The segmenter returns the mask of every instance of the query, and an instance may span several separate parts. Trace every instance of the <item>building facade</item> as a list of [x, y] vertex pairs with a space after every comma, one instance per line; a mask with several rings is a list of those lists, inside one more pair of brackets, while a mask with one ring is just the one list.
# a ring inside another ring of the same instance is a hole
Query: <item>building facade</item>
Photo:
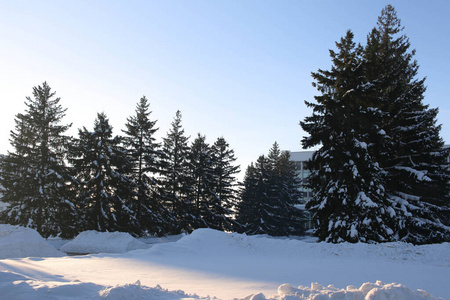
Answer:
[[310, 170], [306, 166], [307, 161], [311, 159], [314, 151], [298, 151], [296, 152], [290, 152], [290, 160], [294, 162], [296, 172], [301, 184], [300, 187], [300, 196], [299, 203], [297, 206], [297, 208], [304, 211], [305, 220], [303, 225], [305, 230], [313, 229], [312, 218], [311, 213], [306, 210], [305, 207], [306, 202], [308, 201], [311, 195], [311, 190], [305, 186], [307, 178], [310, 174]]

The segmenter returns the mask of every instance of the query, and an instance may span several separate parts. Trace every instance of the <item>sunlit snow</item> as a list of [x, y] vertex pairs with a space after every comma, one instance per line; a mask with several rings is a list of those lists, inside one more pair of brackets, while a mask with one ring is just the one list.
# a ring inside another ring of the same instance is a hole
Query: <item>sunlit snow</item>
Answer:
[[[101, 244], [108, 244], [107, 250], [115, 253], [58, 257], [62, 253], [41, 244], [44, 240], [31, 230], [7, 225], [0, 225], [0, 255], [4, 258], [11, 254], [12, 240], [36, 252], [27, 254], [28, 258], [10, 258], [0, 260], [0, 297], [7, 299], [251, 299], [400, 299], [449, 299], [448, 279], [450, 275], [450, 243], [416, 246], [402, 243], [368, 244], [338, 244], [316, 243], [311, 239], [303, 240], [262, 236], [249, 236], [233, 233], [225, 233], [208, 229], [199, 229], [189, 235], [164, 238], [148, 238], [139, 240], [147, 244], [147, 248], [122, 253], [125, 246], [135, 243], [128, 235], [114, 233], [106, 234], [86, 233], [84, 238], [71, 240], [72, 246], [85, 251], [87, 240], [95, 250], [103, 249]], [[49, 240], [50, 244], [63, 249], [69, 241]]]

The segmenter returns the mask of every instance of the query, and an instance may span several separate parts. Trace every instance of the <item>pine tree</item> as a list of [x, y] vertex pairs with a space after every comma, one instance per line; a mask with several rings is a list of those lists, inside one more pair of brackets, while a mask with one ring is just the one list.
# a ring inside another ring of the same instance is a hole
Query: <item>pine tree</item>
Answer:
[[[236, 215], [236, 220], [239, 225], [237, 229], [238, 232], [255, 232], [255, 228], [259, 228], [259, 222], [255, 222], [260, 219], [253, 218], [257, 215], [258, 207], [258, 197], [257, 186], [259, 178], [255, 167], [253, 161], [247, 168], [245, 174], [240, 193], [240, 200], [238, 203]], [[252, 225], [257, 225], [252, 228], [249, 227]]]
[[297, 175], [293, 161], [290, 158], [290, 152], [286, 151], [280, 153], [275, 173], [278, 178], [279, 192], [279, 197], [285, 206], [284, 210], [285, 228], [286, 235], [304, 235], [303, 221], [304, 219], [303, 211], [297, 208], [300, 197], [300, 187], [301, 183]]
[[220, 136], [211, 147], [211, 152], [213, 164], [213, 185], [212, 189], [213, 193], [213, 209], [216, 215], [220, 215], [218, 227], [219, 227], [223, 230], [231, 230], [238, 225], [232, 221], [232, 215], [234, 215], [238, 199], [237, 194], [237, 184], [238, 186], [236, 175], [239, 171], [240, 167], [235, 165], [236, 159], [234, 152], [224, 138]]
[[189, 151], [189, 147], [188, 143], [189, 137], [185, 136], [184, 130], [181, 125], [182, 115], [180, 111], [177, 111], [171, 128], [163, 140], [163, 164], [161, 169], [160, 178], [162, 192], [161, 195], [163, 202], [172, 214], [175, 221], [171, 226], [170, 233], [179, 233], [184, 230], [189, 231], [193, 229], [193, 225], [196, 221], [193, 211], [193, 206], [190, 200], [192, 192], [192, 183], [189, 176], [189, 168], [187, 159]]
[[149, 234], [164, 235], [166, 230], [166, 223], [171, 221], [169, 219], [170, 214], [159, 201], [157, 175], [161, 169], [162, 153], [160, 146], [156, 141], [155, 134], [158, 130], [155, 126], [156, 122], [149, 119], [150, 114], [149, 105], [147, 98], [143, 96], [137, 106], [135, 115], [128, 118], [126, 125], [125, 136], [123, 139], [123, 143], [127, 151], [129, 160], [132, 165], [129, 176], [134, 182], [132, 199], [129, 204], [137, 223], [135, 227], [139, 232], [135, 232], [140, 235]]
[[267, 234], [275, 236], [284, 236], [302, 233], [301, 222], [302, 213], [294, 206], [297, 204], [299, 193], [299, 182], [296, 177], [293, 164], [289, 159], [289, 153], [281, 153], [278, 144], [275, 142], [269, 152], [268, 157], [260, 156], [255, 165], [251, 164], [247, 169], [241, 194], [241, 201], [238, 206], [237, 218], [237, 222], [243, 226], [242, 231], [249, 234]]
[[120, 140], [118, 136], [113, 137], [112, 127], [105, 113], [98, 113], [94, 125], [94, 130], [90, 131], [85, 128], [79, 130], [79, 138], [75, 142], [71, 152], [71, 160], [78, 183], [77, 206], [80, 212], [82, 222], [79, 226], [83, 230], [112, 231], [122, 231], [136, 234], [136, 221], [132, 211], [128, 205], [128, 200], [131, 195], [130, 186], [134, 185], [131, 179], [124, 175], [129, 173], [131, 165], [127, 158], [125, 150], [120, 147]]
[[218, 229], [216, 225], [217, 222], [215, 212], [212, 204], [213, 194], [212, 190], [213, 180], [213, 169], [211, 155], [211, 147], [206, 143], [205, 136], [198, 134], [197, 138], [192, 143], [188, 157], [189, 171], [189, 176], [192, 181], [192, 186], [193, 192], [191, 192], [194, 209], [194, 214], [196, 218], [195, 228], [207, 227], [210, 228]]
[[49, 85], [45, 81], [41, 86], [33, 87], [33, 98], [27, 97], [25, 103], [27, 108], [24, 114], [17, 114], [15, 121], [15, 131], [11, 131], [11, 144], [15, 150], [4, 157], [1, 164], [2, 172], [1, 185], [5, 188], [2, 201], [9, 204], [8, 209], [2, 213], [1, 218], [3, 222], [25, 226], [35, 229], [44, 237], [59, 235], [63, 237], [70, 237], [77, 233], [72, 221], [76, 218], [73, 204], [70, 199], [70, 179], [65, 162], [69, 137], [64, 135], [71, 125], [60, 125], [66, 111], [59, 103], [61, 98], [56, 98]]
[[423, 103], [425, 88], [425, 79], [417, 79], [419, 64], [413, 59], [415, 51], [409, 51], [410, 43], [408, 38], [401, 34], [403, 28], [394, 8], [389, 4], [383, 10], [376, 26], [368, 36], [365, 57], [366, 78], [372, 105], [381, 112], [380, 126], [386, 134], [385, 142], [379, 145], [377, 160], [388, 175], [386, 190], [396, 211], [400, 228], [400, 238], [408, 242], [419, 243], [446, 241], [450, 240], [450, 228], [442, 224], [440, 220], [449, 210], [448, 184], [450, 177], [446, 161], [447, 155], [443, 148], [444, 143], [439, 135], [440, 129], [436, 124], [437, 109], [431, 109]]
[[313, 212], [316, 223], [315, 235], [322, 241], [333, 242], [359, 242], [378, 242], [394, 240], [396, 231], [395, 224], [395, 215], [386, 198], [382, 172], [371, 154], [371, 139], [381, 139], [382, 131], [370, 120], [376, 120], [379, 114], [367, 106], [365, 92], [367, 88], [363, 74], [363, 62], [361, 56], [361, 47], [354, 44], [352, 31], [348, 31], [345, 37], [336, 43], [339, 52], [329, 51], [333, 64], [331, 71], [320, 70], [312, 75], [316, 82], [314, 84], [322, 95], [314, 97], [317, 103], [306, 102], [313, 110], [313, 115], [301, 122], [302, 128], [311, 135], [303, 139], [302, 143], [305, 148], [317, 146], [322, 146], [314, 154], [308, 166], [313, 171], [309, 179], [309, 185], [312, 190], [312, 198], [305, 207]]
[[238, 206], [236, 220], [241, 226], [240, 231], [247, 234], [270, 234], [275, 228], [271, 227], [267, 222], [271, 217], [268, 195], [269, 175], [267, 158], [262, 154], [257, 160], [255, 164], [250, 164], [247, 169], [246, 172], [241, 193], [241, 200]]

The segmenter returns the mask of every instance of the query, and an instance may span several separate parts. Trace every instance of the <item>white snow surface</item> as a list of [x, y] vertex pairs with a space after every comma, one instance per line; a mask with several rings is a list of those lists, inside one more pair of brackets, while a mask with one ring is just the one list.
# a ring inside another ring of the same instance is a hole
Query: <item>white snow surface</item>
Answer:
[[58, 257], [65, 256], [65, 254], [57, 250], [47, 243], [45, 239], [41, 237], [39, 233], [34, 230], [27, 228], [5, 224], [0, 224], [0, 259], [11, 258], [40, 257]]
[[[233, 233], [225, 233], [208, 229], [199, 229], [175, 242], [155, 243], [149, 248], [114, 254], [102, 254], [67, 257], [6, 259], [0, 260], [0, 297], [7, 299], [242, 299], [250, 300], [267, 299], [279, 300], [284, 299], [334, 299], [363, 300], [450, 299], [449, 279], [450, 275], [450, 243], [419, 246], [402, 243], [372, 244], [341, 244], [315, 243], [305, 240], [259, 236], [249, 236]], [[91, 239], [91, 243], [103, 243], [104, 240]]]
[[67, 253], [77, 254], [92, 253], [124, 253], [133, 250], [149, 248], [149, 246], [133, 237], [128, 233], [120, 232], [109, 232], [87, 231], [83, 231], [75, 239], [61, 246], [60, 251]]

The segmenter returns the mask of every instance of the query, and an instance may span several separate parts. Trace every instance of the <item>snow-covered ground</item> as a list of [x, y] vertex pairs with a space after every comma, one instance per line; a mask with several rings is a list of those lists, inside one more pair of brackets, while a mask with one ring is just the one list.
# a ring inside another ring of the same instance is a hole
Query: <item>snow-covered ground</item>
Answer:
[[[49, 257], [45, 245], [40, 250], [32, 245], [43, 241], [38, 239], [28, 239], [29, 243], [19, 242], [22, 246], [34, 249], [35, 253], [27, 253], [28, 258], [16, 258], [24, 255], [15, 255], [8, 248], [20, 239], [26, 239], [26, 232], [20, 236], [11, 234], [22, 229], [6, 225], [0, 225], [0, 257], [11, 257], [0, 261], [0, 298], [9, 299], [215, 299], [307, 299], [379, 299], [450, 299], [450, 244], [416, 246], [400, 243], [392, 243], [376, 245], [360, 244], [339, 244], [313, 243], [301, 240], [230, 234], [207, 229], [196, 230], [190, 235], [176, 237], [172, 240], [143, 239], [148, 244], [144, 248], [123, 253], [124, 245], [137, 244], [126, 234], [112, 242], [112, 237], [93, 238], [94, 233], [86, 234], [84, 239], [70, 241], [80, 252], [84, 252], [86, 239], [97, 245], [97, 250], [108, 240], [108, 251], [118, 253], [58, 257], [62, 252], [55, 252], [54, 257]], [[51, 244], [64, 249], [65, 241], [51, 240]]]

